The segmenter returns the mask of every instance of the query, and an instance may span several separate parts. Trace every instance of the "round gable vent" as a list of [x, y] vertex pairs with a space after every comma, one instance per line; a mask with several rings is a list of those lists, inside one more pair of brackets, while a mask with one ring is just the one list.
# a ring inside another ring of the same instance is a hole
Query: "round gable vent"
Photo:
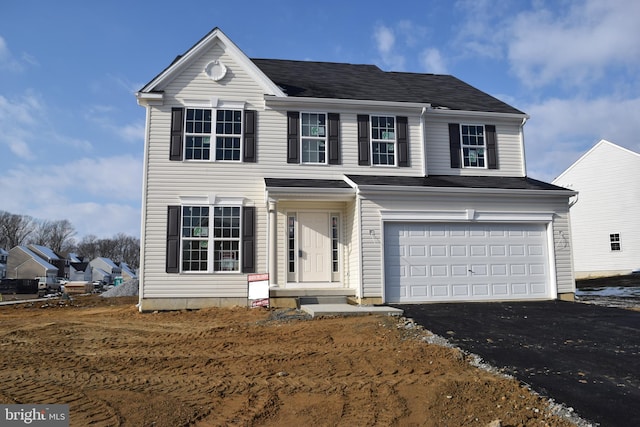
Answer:
[[227, 71], [227, 68], [221, 61], [215, 60], [208, 63], [205, 67], [204, 71], [207, 75], [210, 78], [214, 81], [219, 81], [225, 76]]

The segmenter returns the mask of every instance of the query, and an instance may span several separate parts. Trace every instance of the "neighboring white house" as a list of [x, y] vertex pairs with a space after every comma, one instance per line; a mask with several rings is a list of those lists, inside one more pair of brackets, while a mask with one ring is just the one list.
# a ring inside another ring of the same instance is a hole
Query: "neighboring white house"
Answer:
[[146, 108], [140, 279], [140, 310], [196, 308], [214, 305], [246, 304], [248, 273], [269, 273], [271, 304], [290, 304], [287, 298], [325, 294], [344, 295], [359, 303], [405, 303], [572, 298], [575, 290], [571, 252], [568, 203], [573, 191], [526, 177], [523, 130], [528, 115], [451, 76], [381, 71], [377, 66], [249, 58], [217, 27], [157, 75], [136, 94], [138, 103]]
[[627, 274], [640, 267], [640, 154], [627, 149], [605, 140], [601, 140], [553, 181], [554, 184], [575, 190], [579, 193], [575, 202], [570, 209], [574, 267], [576, 278], [581, 278]]
[[120, 277], [122, 274], [121, 268], [110, 259], [105, 257], [98, 257], [90, 261], [91, 272], [93, 281], [102, 281], [109, 284], [113, 284], [116, 277]]
[[37, 277], [47, 277], [50, 283], [54, 283], [59, 272], [58, 268], [45, 260], [26, 246], [20, 245], [9, 250], [6, 268], [7, 268], [7, 278], [16, 279], [34, 279]]

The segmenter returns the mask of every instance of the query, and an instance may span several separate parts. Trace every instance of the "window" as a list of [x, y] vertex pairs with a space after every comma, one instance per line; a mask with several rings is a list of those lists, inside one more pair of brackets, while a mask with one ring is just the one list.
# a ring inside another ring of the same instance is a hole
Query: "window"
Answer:
[[182, 216], [183, 220], [182, 225], [183, 252], [182, 253], [182, 271], [208, 271], [208, 261], [209, 213], [209, 207], [194, 207], [184, 206]]
[[[242, 110], [216, 110], [214, 123], [211, 109], [187, 109], [185, 121], [185, 159], [194, 160], [240, 161], [241, 157], [242, 115]], [[211, 158], [211, 142], [212, 138], [215, 142], [214, 159]]]
[[288, 273], [296, 273], [296, 215], [289, 215], [288, 218]]
[[332, 256], [332, 272], [335, 273], [339, 272], [339, 219], [337, 215], [332, 215], [331, 220], [331, 234]]
[[371, 116], [371, 133], [372, 157], [373, 165], [395, 165], [396, 138], [395, 125], [395, 117], [385, 116]]
[[463, 155], [464, 167], [474, 167], [485, 168], [485, 144], [484, 125], [463, 125], [461, 127], [461, 143]]
[[614, 233], [616, 234], [610, 234], [610, 247], [611, 251], [619, 251], [621, 250], [620, 237], [619, 233]]
[[313, 163], [326, 164], [326, 150], [327, 136], [326, 129], [326, 114], [322, 113], [301, 113], [301, 130], [302, 140], [301, 153], [302, 163]]
[[[230, 271], [239, 271], [241, 226], [240, 207], [183, 206], [182, 211], [182, 271], [199, 271], [206, 272], [211, 270], [215, 272]], [[213, 215], [213, 224], [209, 219]], [[212, 266], [208, 260], [213, 259]]]

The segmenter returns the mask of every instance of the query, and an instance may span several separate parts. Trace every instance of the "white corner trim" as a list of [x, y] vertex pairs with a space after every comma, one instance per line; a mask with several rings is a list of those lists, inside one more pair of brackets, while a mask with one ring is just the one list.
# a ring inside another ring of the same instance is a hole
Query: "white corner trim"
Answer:
[[432, 222], [508, 222], [530, 223], [534, 222], [541, 223], [550, 223], [553, 219], [553, 212], [512, 212], [506, 211], [502, 212], [480, 211], [472, 209], [467, 209], [463, 210], [439, 211], [398, 211], [386, 210], [380, 211], [382, 221], [404, 222], [407, 221]]

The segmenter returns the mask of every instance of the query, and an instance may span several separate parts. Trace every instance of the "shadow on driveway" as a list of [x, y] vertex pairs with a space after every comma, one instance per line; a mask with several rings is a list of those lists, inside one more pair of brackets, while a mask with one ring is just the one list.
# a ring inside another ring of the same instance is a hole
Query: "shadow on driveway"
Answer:
[[404, 315], [432, 332], [448, 339], [453, 344], [468, 352], [479, 355], [483, 360], [529, 385], [540, 394], [573, 408], [580, 417], [603, 426], [640, 426], [640, 312], [565, 301], [544, 301], [540, 302], [467, 303], [392, 305], [404, 310]]

